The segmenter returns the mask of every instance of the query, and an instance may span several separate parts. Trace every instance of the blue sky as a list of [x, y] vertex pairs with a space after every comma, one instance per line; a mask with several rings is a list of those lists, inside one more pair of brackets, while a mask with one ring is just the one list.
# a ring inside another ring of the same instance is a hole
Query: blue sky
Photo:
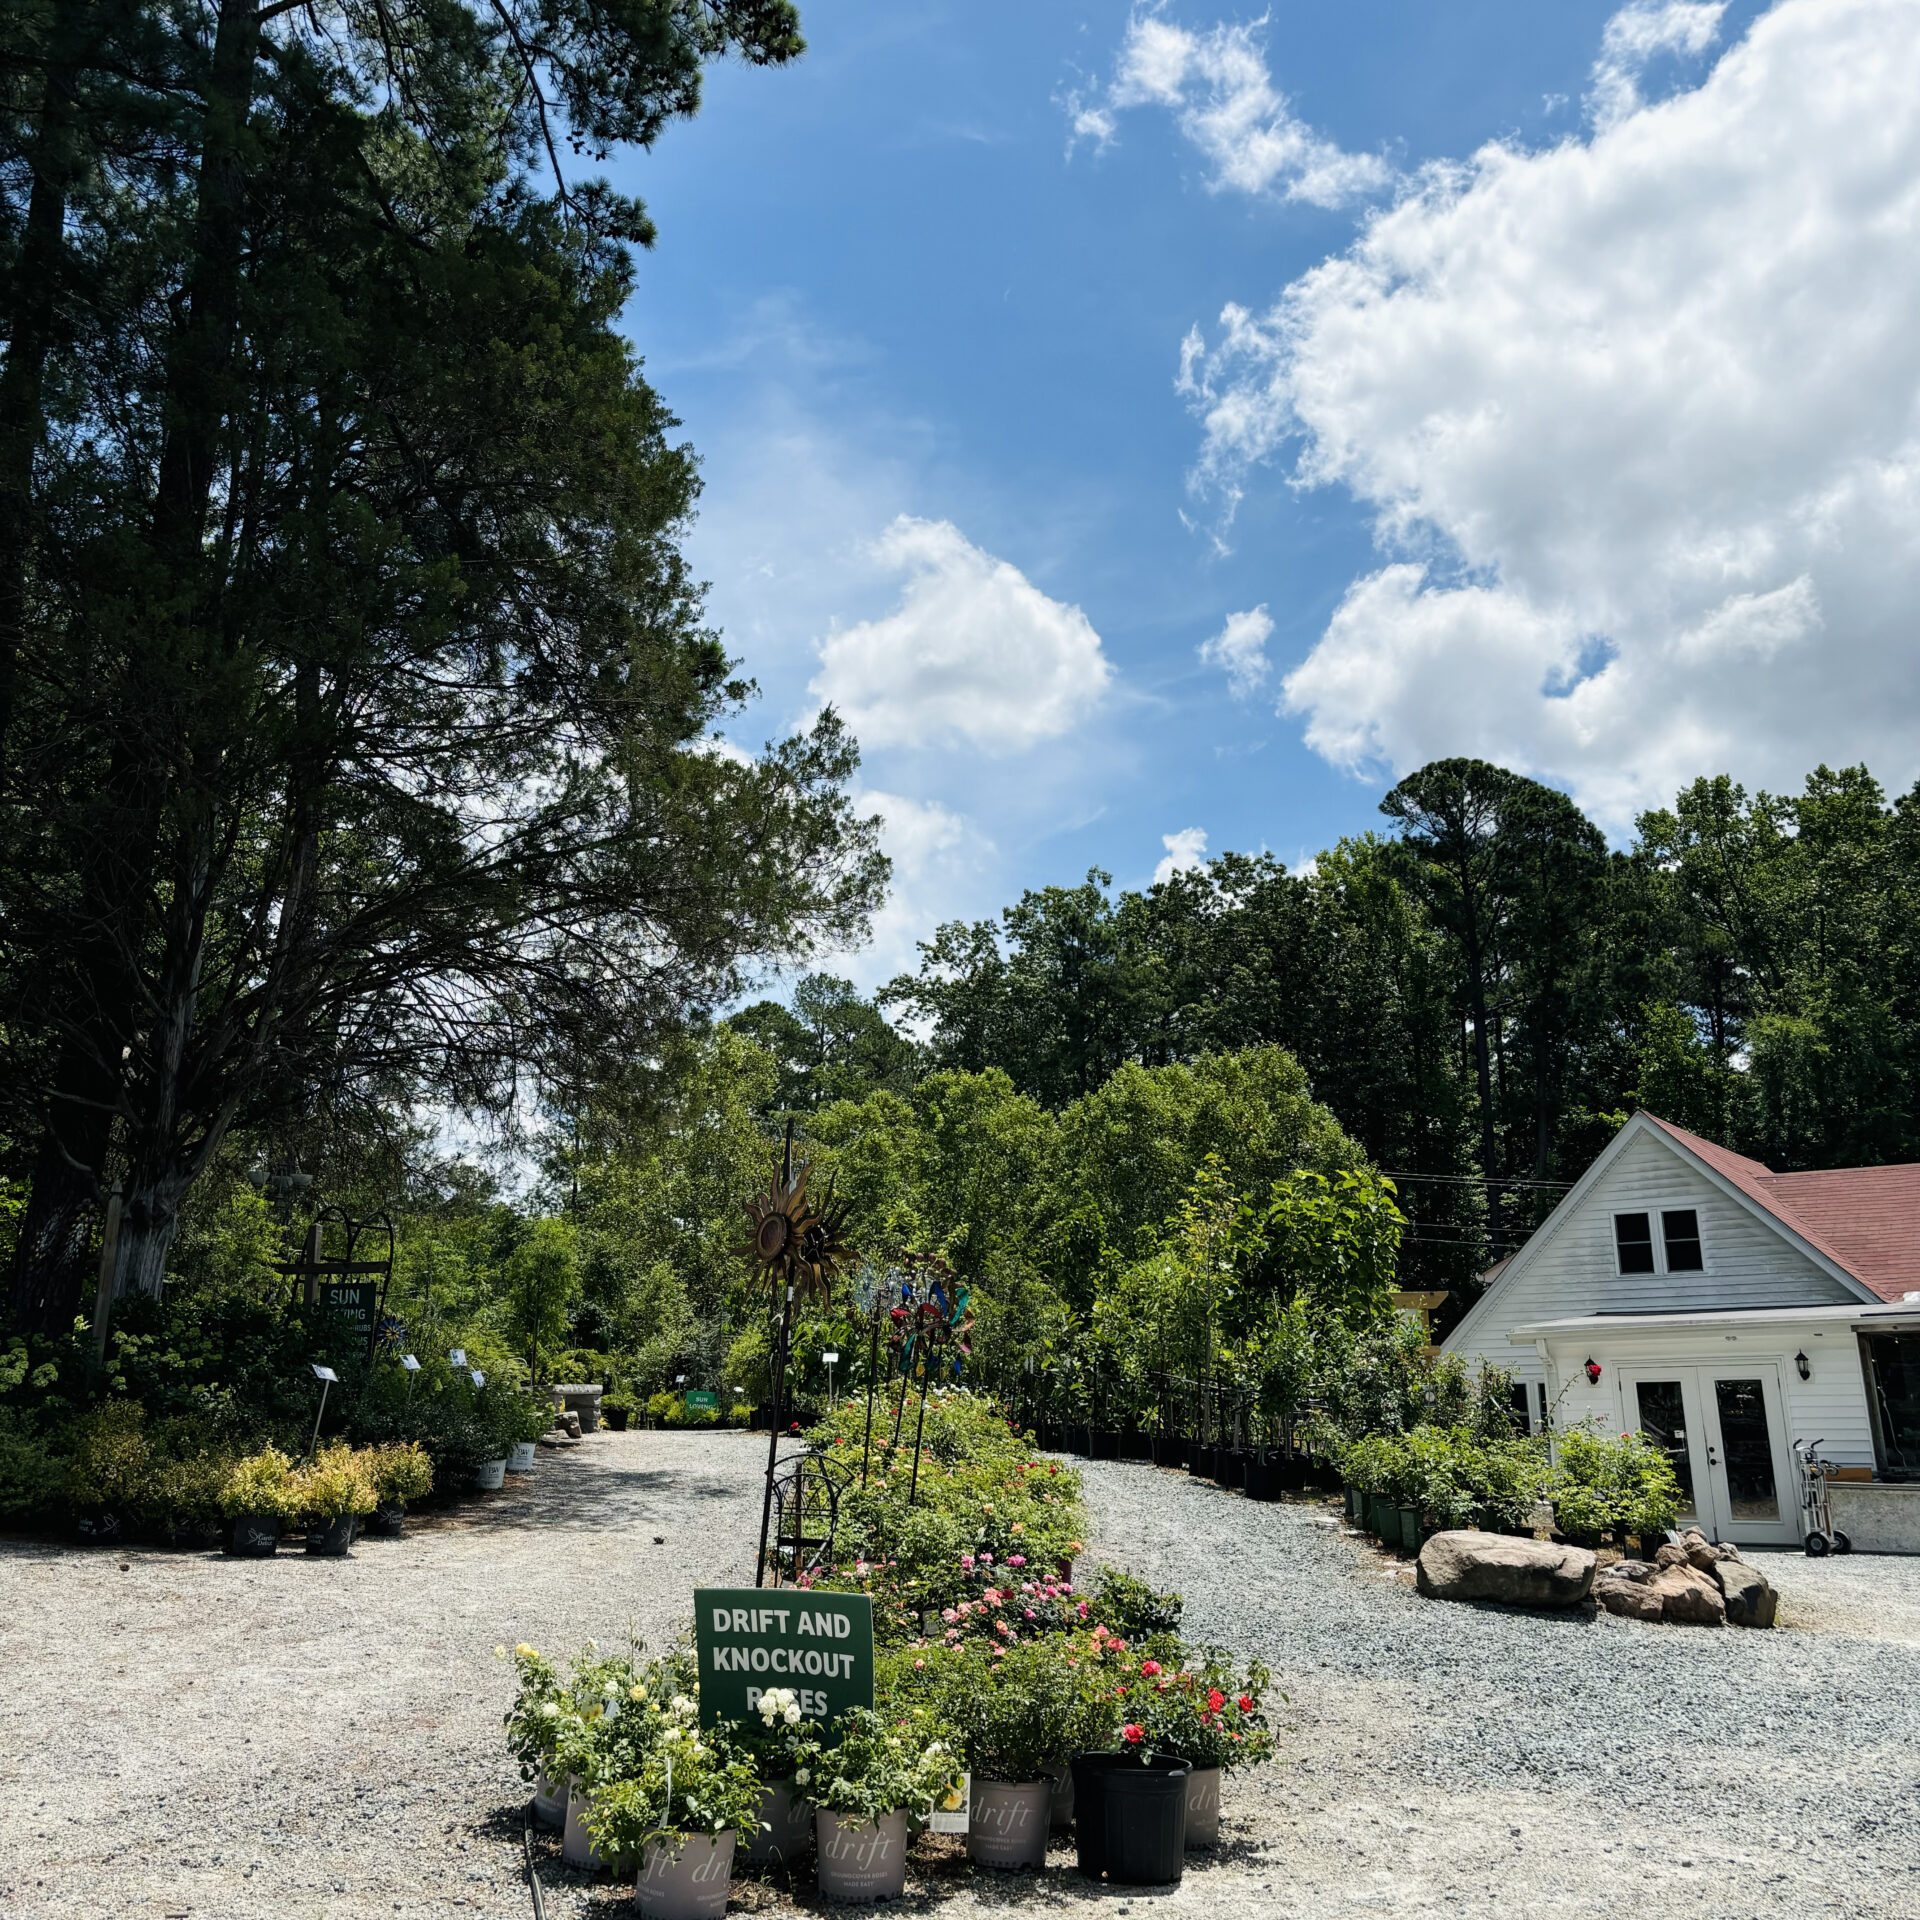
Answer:
[[[1099, 864], [1136, 887], [1168, 856], [1265, 847], [1292, 863], [1371, 824], [1394, 771], [1441, 752], [1482, 752], [1568, 786], [1615, 831], [1693, 770], [1787, 784], [1817, 760], [1867, 756], [1887, 778], [1911, 779], [1911, 658], [1894, 610], [1911, 602], [1904, 493], [1917, 381], [1911, 185], [1920, 142], [1898, 0], [1783, 0], [1751, 37], [1757, 6], [1364, 0], [1233, 15], [1205, 5], [810, 0], [807, 56], [786, 72], [715, 71], [702, 115], [614, 169], [659, 222], [626, 325], [704, 462], [706, 493], [691, 547], [716, 620], [763, 696], [730, 732], [748, 747], [801, 721], [826, 693], [854, 709], [899, 870], [896, 900], [850, 971], [870, 984], [911, 963], [913, 939]], [[1864, 330], [1840, 365], [1819, 353], [1839, 317]], [[1865, 584], [1844, 558], [1874, 540], [1885, 578]], [[1849, 123], [1886, 127], [1873, 157], [1846, 151]], [[1815, 298], [1780, 339], [1783, 290]], [[1807, 369], [1791, 405], [1753, 400]]]

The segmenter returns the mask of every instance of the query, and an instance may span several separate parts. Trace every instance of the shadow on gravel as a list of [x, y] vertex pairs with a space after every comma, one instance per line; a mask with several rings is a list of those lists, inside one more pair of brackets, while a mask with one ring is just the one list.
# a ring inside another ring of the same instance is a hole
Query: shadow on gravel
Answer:
[[500, 1493], [472, 1495], [454, 1507], [408, 1520], [410, 1531], [492, 1531], [536, 1526], [551, 1531], [598, 1531], [648, 1520], [664, 1521], [673, 1509], [695, 1504], [739, 1502], [751, 1495], [738, 1483], [716, 1478], [692, 1459], [678, 1469], [672, 1461], [627, 1462], [608, 1451], [543, 1458], [532, 1476], [510, 1476]]

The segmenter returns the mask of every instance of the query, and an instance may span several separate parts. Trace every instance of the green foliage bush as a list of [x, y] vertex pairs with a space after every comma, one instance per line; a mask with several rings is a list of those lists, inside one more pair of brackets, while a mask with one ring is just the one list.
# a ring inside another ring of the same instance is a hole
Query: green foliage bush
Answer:
[[1675, 1525], [1684, 1499], [1667, 1452], [1640, 1432], [1624, 1433], [1615, 1438], [1583, 1424], [1558, 1436], [1555, 1469], [1549, 1491], [1559, 1529], [1570, 1537], [1592, 1538], [1604, 1532], [1645, 1537], [1660, 1534]]
[[273, 1516], [289, 1522], [298, 1515], [293, 1488], [293, 1462], [276, 1448], [269, 1447], [234, 1464], [219, 1494], [220, 1509], [229, 1517], [249, 1515]]

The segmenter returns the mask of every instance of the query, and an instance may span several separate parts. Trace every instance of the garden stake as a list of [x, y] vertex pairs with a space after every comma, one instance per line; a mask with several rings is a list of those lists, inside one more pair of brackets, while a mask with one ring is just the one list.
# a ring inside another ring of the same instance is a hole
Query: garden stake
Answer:
[[876, 1301], [870, 1317], [870, 1351], [865, 1430], [861, 1476], [862, 1489], [867, 1485], [873, 1418], [875, 1375], [877, 1368], [879, 1317], [884, 1298], [882, 1294]]
[[[767, 1539], [770, 1524], [778, 1447], [781, 1435], [787, 1350], [794, 1289], [790, 1275], [787, 1281], [780, 1329], [775, 1352], [774, 1402], [756, 1570], [756, 1588], [764, 1586]], [[793, 1121], [790, 1116], [786, 1122], [782, 1169], [782, 1189], [790, 1186], [793, 1130]]]

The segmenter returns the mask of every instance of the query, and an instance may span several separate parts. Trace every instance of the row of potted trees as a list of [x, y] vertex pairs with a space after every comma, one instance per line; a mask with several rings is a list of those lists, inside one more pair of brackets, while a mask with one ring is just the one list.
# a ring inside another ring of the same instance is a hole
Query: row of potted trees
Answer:
[[1551, 1510], [1555, 1532], [1578, 1545], [1597, 1546], [1605, 1540], [1663, 1541], [1681, 1510], [1682, 1495], [1666, 1452], [1639, 1432], [1611, 1436], [1584, 1425], [1558, 1434], [1551, 1456], [1544, 1437], [1483, 1437], [1464, 1427], [1420, 1426], [1400, 1433], [1365, 1435], [1341, 1453], [1349, 1515], [1394, 1548], [1413, 1555], [1432, 1531], [1468, 1527], [1498, 1532], [1531, 1533], [1542, 1506]]

